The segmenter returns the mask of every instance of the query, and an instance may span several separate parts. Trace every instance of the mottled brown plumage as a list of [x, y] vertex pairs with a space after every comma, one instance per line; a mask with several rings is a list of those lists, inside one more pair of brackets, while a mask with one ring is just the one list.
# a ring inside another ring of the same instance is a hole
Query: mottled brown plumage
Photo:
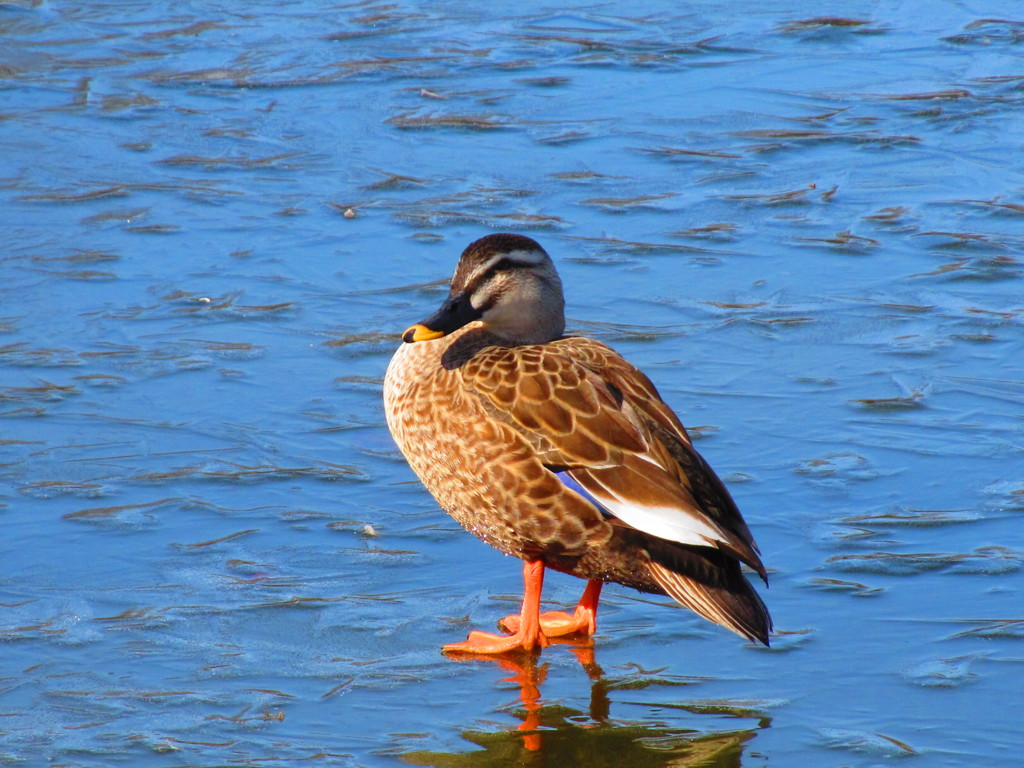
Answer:
[[[583, 337], [565, 336], [561, 285], [548, 256], [531, 238], [504, 234], [482, 238], [468, 247], [459, 262], [448, 299], [434, 316], [409, 330], [389, 367], [384, 385], [388, 425], [410, 465], [436, 499], [460, 524], [502, 552], [595, 582], [614, 581], [647, 592], [666, 594], [708, 619], [765, 644], [772, 624], [766, 609], [741, 572], [740, 561], [766, 576], [754, 540], [722, 482], [693, 448], [683, 426], [647, 377], [606, 345]], [[560, 614], [515, 647], [530, 647], [559, 632]], [[481, 635], [451, 649], [487, 651], [494, 636]], [[594, 590], [589, 624], [592, 628], [597, 598]]]

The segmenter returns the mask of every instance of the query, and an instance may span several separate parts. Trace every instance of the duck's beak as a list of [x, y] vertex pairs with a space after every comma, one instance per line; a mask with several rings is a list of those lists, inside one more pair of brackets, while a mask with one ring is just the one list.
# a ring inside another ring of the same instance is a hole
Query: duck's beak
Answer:
[[402, 335], [403, 342], [410, 343], [432, 340], [442, 337], [481, 317], [482, 312], [472, 306], [468, 296], [465, 292], [449, 294], [436, 313], [421, 322], [408, 328]]

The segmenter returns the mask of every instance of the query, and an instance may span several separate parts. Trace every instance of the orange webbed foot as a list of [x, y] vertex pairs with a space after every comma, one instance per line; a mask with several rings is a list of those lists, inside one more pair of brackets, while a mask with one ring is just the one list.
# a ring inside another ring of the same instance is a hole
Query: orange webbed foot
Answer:
[[[551, 611], [540, 614], [539, 621], [542, 632], [549, 637], [561, 637], [569, 635], [579, 635], [590, 636], [596, 633], [596, 617], [600, 595], [603, 584], [599, 581], [590, 581], [572, 615], [562, 611]], [[500, 621], [498, 626], [509, 632], [518, 632], [522, 623], [521, 615], [509, 615]]]
[[[548, 637], [560, 637], [570, 635], [580, 634], [589, 636], [596, 632], [596, 617], [593, 611], [578, 607], [572, 614], [561, 611], [551, 611], [543, 613], [539, 617], [541, 630]], [[521, 624], [521, 617], [517, 615], [510, 615], [499, 621], [499, 627], [508, 632], [517, 632]]]
[[593, 635], [596, 630], [596, 617], [602, 582], [593, 580], [589, 582], [573, 614], [560, 611], [553, 611], [540, 614], [539, 610], [545, 565], [540, 561], [526, 561], [523, 566], [524, 596], [520, 614], [505, 617], [499, 624], [509, 635], [502, 636], [473, 630], [465, 642], [443, 645], [442, 652], [474, 655], [499, 654], [514, 652], [530, 652], [550, 645], [550, 639], [570, 635]]
[[474, 630], [464, 642], [448, 644], [441, 649], [446, 653], [488, 654], [490, 655], [517, 652], [531, 652], [536, 649], [549, 646], [550, 642], [543, 632], [516, 632], [510, 635], [497, 635]]

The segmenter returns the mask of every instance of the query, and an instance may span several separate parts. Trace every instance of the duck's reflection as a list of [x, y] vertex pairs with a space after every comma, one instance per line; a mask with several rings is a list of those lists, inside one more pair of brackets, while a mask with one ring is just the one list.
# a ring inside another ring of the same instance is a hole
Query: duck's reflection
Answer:
[[536, 665], [536, 657], [531, 657], [525, 661], [508, 659], [498, 661], [502, 668], [513, 673], [512, 677], [504, 678], [504, 681], [518, 683], [520, 690], [520, 697], [525, 713], [523, 721], [517, 728], [522, 734], [524, 748], [529, 751], [539, 751], [542, 745], [541, 736], [537, 729], [541, 726], [540, 711], [540, 685], [544, 682], [547, 672], [547, 665], [540, 666]]
[[[483, 749], [464, 752], [445, 753], [425, 751], [409, 752], [402, 755], [403, 761], [416, 765], [450, 768], [497, 768], [511, 765], [552, 766], [583, 765], [594, 768], [697, 768], [740, 768], [745, 743], [755, 735], [755, 728], [716, 733], [635, 723], [609, 723], [611, 705], [609, 693], [616, 683], [608, 680], [595, 660], [592, 642], [557, 639], [554, 643], [568, 646], [591, 681], [590, 700], [587, 713], [557, 703], [543, 703], [542, 691], [550, 664], [539, 664], [539, 655], [491, 656], [459, 656], [458, 661], [491, 662], [501, 671], [501, 682], [516, 685], [522, 707], [513, 713], [521, 722], [515, 731], [464, 731], [462, 737]], [[763, 719], [758, 727], [766, 727]]]
[[[540, 687], [547, 677], [548, 664], [538, 665], [539, 654], [521, 655], [504, 658], [480, 657], [497, 662], [501, 668], [511, 673], [511, 677], [503, 678], [503, 682], [512, 682], [518, 684], [524, 714], [518, 729], [522, 734], [523, 746], [527, 751], [538, 751], [542, 748], [541, 733], [537, 732], [541, 725]], [[607, 687], [603, 679], [603, 670], [595, 663], [592, 639], [580, 642], [557, 638], [552, 643], [571, 645], [570, 651], [577, 657], [588, 676], [592, 680], [589, 718], [597, 724], [607, 720], [610, 710]]]

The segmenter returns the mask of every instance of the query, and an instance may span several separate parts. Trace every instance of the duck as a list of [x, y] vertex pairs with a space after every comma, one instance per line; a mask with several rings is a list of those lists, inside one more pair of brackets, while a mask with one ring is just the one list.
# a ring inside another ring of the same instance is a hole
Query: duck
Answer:
[[[767, 583], [767, 574], [754, 538], [722, 480], [693, 446], [687, 430], [648, 377], [605, 343], [565, 332], [565, 305], [562, 284], [551, 257], [532, 237], [497, 232], [473, 241], [461, 253], [447, 295], [436, 312], [405, 330], [384, 378], [383, 396], [387, 426], [405, 460], [439, 505], [463, 527], [499, 551], [523, 560], [523, 598], [520, 611], [499, 621], [500, 634], [473, 630], [465, 641], [442, 646], [448, 654], [534, 653], [556, 637], [595, 635], [601, 588], [610, 582], [666, 597], [750, 641], [768, 646], [772, 623], [769, 611], [743, 572], [744, 565]], [[545, 570], [555, 570], [588, 582], [574, 611], [540, 611]]]

